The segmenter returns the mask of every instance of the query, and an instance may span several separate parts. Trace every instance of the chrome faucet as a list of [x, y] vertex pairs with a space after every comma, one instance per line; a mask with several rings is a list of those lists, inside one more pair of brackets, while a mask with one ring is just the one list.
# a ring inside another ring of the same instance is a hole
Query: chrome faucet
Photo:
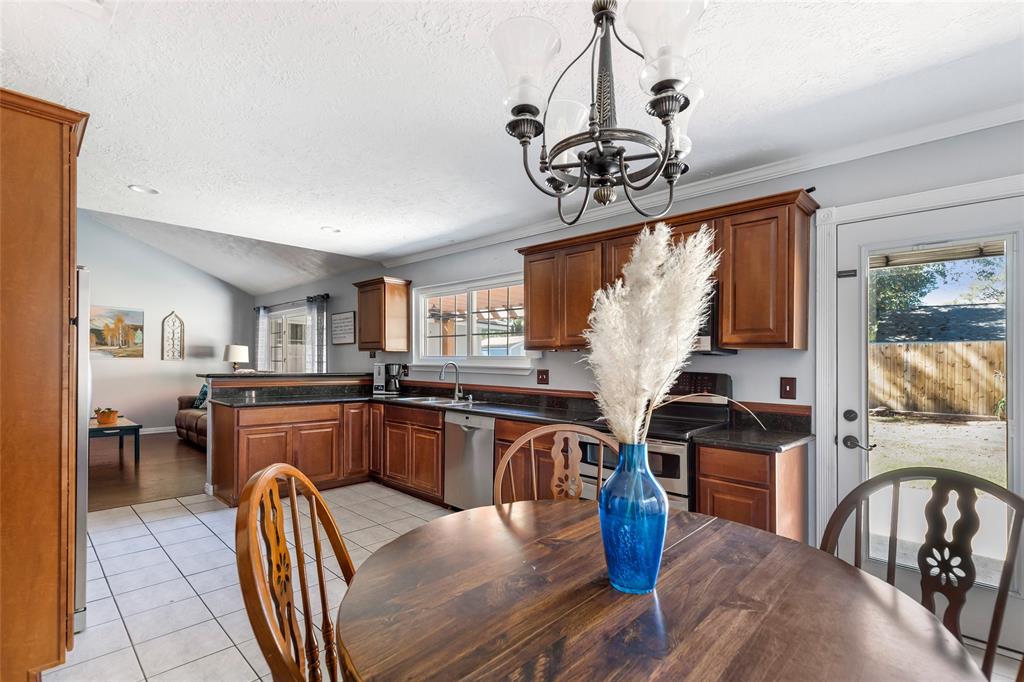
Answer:
[[449, 365], [455, 368], [454, 400], [457, 401], [461, 400], [463, 396], [459, 379], [459, 368], [456, 362], [448, 361], [442, 367], [439, 376], [439, 380], [444, 380], [446, 370]]

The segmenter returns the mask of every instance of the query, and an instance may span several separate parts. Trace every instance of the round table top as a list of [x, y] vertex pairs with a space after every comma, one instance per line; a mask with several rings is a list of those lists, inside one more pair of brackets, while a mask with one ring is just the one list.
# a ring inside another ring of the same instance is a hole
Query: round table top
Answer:
[[360, 566], [338, 610], [337, 632], [358, 672], [366, 679], [559, 678], [685, 679], [985, 679], [969, 654], [931, 613], [898, 589], [815, 548], [732, 522], [680, 510], [671, 512], [658, 588], [650, 595], [628, 595], [614, 590], [608, 582], [595, 503], [540, 500], [478, 508], [439, 518], [406, 534], [378, 550]]

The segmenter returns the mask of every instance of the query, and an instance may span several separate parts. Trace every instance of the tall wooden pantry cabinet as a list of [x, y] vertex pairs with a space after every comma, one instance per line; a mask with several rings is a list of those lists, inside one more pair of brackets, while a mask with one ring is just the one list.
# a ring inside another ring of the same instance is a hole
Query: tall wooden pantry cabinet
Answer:
[[6, 89], [0, 89], [0, 678], [6, 682], [38, 679], [41, 670], [61, 663], [73, 641], [75, 529], [76, 347], [76, 277], [76, 161], [88, 115]]

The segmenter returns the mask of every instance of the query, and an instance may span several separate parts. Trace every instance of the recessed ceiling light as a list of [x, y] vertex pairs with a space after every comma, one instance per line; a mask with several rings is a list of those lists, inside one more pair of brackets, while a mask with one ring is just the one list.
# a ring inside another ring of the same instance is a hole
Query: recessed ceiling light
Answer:
[[342, 229], [338, 227], [334, 226], [325, 225], [320, 228], [322, 231], [332, 233], [341, 233]]
[[145, 185], [137, 184], [129, 184], [128, 187], [131, 190], [139, 193], [153, 195], [159, 194], [159, 191], [156, 189]]

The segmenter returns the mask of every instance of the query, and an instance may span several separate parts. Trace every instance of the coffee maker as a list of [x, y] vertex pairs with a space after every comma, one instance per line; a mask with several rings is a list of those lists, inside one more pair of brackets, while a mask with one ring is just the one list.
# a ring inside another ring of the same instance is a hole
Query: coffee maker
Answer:
[[373, 391], [373, 395], [397, 395], [400, 391], [400, 380], [403, 370], [403, 365], [399, 363], [375, 363], [374, 368]]

